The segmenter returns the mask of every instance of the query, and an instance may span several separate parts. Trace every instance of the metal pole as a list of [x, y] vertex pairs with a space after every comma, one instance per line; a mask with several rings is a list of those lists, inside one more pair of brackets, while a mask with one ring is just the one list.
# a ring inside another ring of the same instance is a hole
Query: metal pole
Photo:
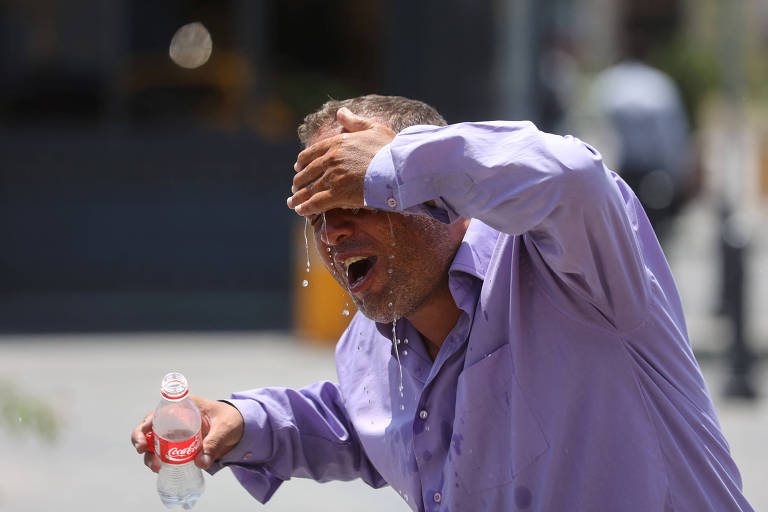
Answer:
[[721, 25], [722, 88], [727, 105], [726, 133], [733, 139], [727, 145], [728, 151], [722, 184], [723, 199], [720, 220], [720, 238], [723, 263], [723, 293], [724, 309], [730, 320], [733, 338], [727, 354], [728, 358], [729, 374], [724, 391], [727, 396], [751, 399], [757, 396], [752, 380], [751, 370], [755, 359], [745, 334], [746, 319], [745, 298], [745, 258], [748, 252], [749, 238], [747, 224], [740, 212], [740, 203], [743, 196], [743, 161], [741, 153], [744, 139], [744, 117], [745, 76], [744, 63], [745, 56], [743, 2], [719, 1]]
[[531, 84], [536, 33], [532, 13], [535, 7], [530, 0], [496, 0], [497, 18], [498, 55], [496, 64], [497, 102], [497, 110], [500, 118], [512, 120], [521, 119], [532, 119], [535, 114]]

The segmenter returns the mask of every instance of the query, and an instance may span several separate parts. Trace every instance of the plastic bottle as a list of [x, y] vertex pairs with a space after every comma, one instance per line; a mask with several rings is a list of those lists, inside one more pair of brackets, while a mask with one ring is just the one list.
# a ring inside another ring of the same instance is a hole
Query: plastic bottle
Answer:
[[195, 404], [188, 397], [188, 384], [186, 379], [181, 373], [173, 372], [164, 376], [161, 386], [162, 398], [154, 413], [152, 432], [146, 434], [151, 449], [163, 462], [157, 478], [157, 490], [161, 500], [168, 508], [180, 506], [184, 509], [192, 508], [204, 492], [204, 480], [201, 470], [194, 463], [194, 458], [202, 446], [201, 429], [201, 415]]

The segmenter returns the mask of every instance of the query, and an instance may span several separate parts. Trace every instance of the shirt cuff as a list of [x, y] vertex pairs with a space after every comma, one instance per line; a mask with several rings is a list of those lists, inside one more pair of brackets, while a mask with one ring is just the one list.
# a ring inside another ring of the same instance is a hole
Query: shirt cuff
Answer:
[[234, 406], [244, 418], [244, 431], [240, 442], [221, 458], [213, 463], [207, 472], [212, 475], [228, 465], [241, 485], [256, 499], [265, 504], [284, 481], [270, 472], [261, 462], [265, 460], [270, 456], [272, 448], [271, 439], [265, 439], [264, 432], [272, 432], [266, 412], [263, 407], [258, 401], [251, 399], [231, 399], [222, 401]]
[[244, 423], [243, 435], [238, 444], [218, 461], [224, 465], [236, 464], [245, 465], [250, 465], [262, 463], [271, 457], [272, 445], [271, 434], [268, 438], [264, 433], [271, 433], [271, 426], [266, 412], [259, 401], [251, 399], [230, 399], [224, 401], [237, 409], [243, 417]]
[[246, 468], [232, 465], [231, 470], [238, 481], [256, 500], [263, 504], [269, 500], [283, 482], [283, 480], [275, 476], [264, 467], [256, 468]]
[[365, 206], [387, 211], [399, 211], [403, 209], [397, 179], [397, 173], [393, 162], [390, 145], [388, 144], [379, 150], [369, 165], [364, 180], [364, 202]]

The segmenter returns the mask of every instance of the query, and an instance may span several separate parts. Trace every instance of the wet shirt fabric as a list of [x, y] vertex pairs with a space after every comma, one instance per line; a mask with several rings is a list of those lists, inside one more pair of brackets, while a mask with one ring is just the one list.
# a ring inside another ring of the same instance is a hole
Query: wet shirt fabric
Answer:
[[429, 215], [448, 223], [462, 217], [473, 219], [450, 269], [450, 291], [463, 313], [432, 362], [418, 332], [403, 318], [394, 326], [377, 324], [357, 314], [337, 345], [338, 384], [323, 382], [301, 389], [267, 388], [233, 394], [231, 401], [247, 420], [243, 441], [215, 467], [231, 466], [239, 481], [259, 500], [265, 502], [285, 479], [304, 476], [318, 481], [360, 479], [375, 487], [390, 485], [414, 511], [746, 511], [753, 510], [742, 495], [740, 475], [730, 455], [705, 384], [689, 344], [680, 301], [665, 258], [638, 201], [621, 179], [604, 167], [598, 152], [577, 139], [546, 134], [521, 121], [409, 127], [376, 155], [366, 174], [365, 195], [367, 205], [389, 211]]

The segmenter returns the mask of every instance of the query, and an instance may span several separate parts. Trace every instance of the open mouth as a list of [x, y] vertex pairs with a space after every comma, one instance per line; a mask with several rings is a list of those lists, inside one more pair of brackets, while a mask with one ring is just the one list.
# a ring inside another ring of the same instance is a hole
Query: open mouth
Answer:
[[377, 256], [371, 256], [367, 257], [354, 257], [350, 258], [345, 262], [347, 279], [350, 289], [353, 289], [359, 286], [365, 279], [373, 267], [377, 260]]

